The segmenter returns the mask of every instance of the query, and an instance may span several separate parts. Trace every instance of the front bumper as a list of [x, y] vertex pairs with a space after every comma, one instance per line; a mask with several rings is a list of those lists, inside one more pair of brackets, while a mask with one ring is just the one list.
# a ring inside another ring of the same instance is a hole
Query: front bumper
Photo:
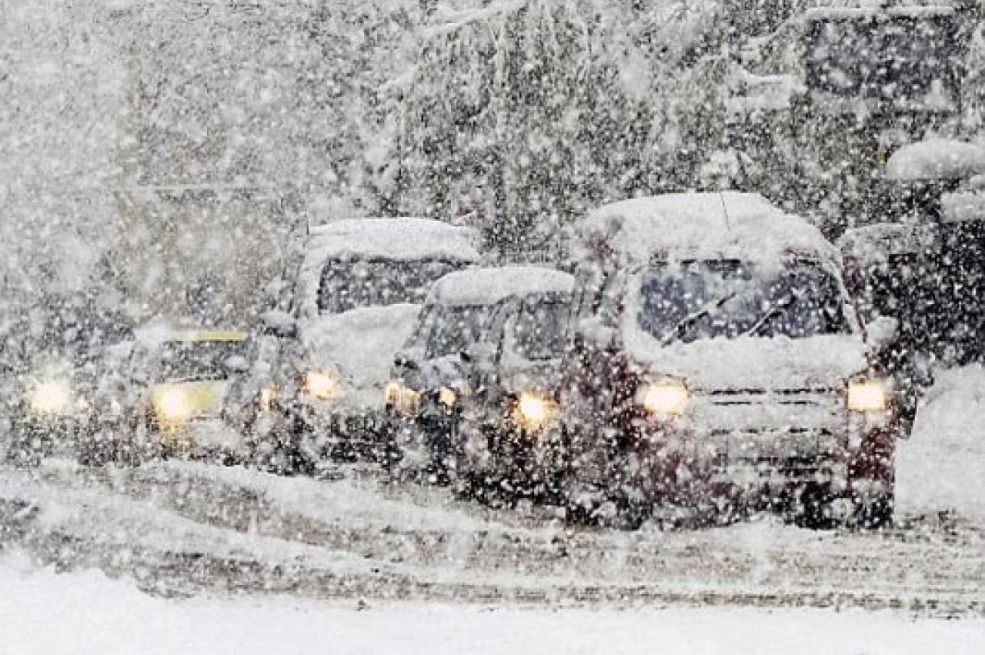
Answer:
[[284, 410], [285, 425], [307, 459], [317, 462], [333, 459], [374, 458], [378, 456], [388, 424], [385, 413], [382, 409], [370, 408], [357, 410], [345, 408], [326, 408], [304, 403], [298, 403]]
[[787, 430], [697, 434], [667, 430], [657, 435], [611, 433], [593, 448], [582, 448], [572, 457], [569, 477], [570, 495], [593, 499], [618, 497], [648, 504], [689, 506], [714, 505], [730, 502], [751, 506], [775, 506], [787, 503], [808, 491], [830, 498], [849, 497], [864, 504], [868, 499], [892, 494], [895, 435], [887, 427], [858, 434], [820, 430]]
[[515, 496], [543, 499], [554, 499], [560, 492], [561, 482], [567, 469], [568, 451], [559, 426], [554, 425], [537, 430], [524, 430], [506, 419], [497, 422], [474, 425], [467, 424], [463, 429], [461, 467], [472, 479]]

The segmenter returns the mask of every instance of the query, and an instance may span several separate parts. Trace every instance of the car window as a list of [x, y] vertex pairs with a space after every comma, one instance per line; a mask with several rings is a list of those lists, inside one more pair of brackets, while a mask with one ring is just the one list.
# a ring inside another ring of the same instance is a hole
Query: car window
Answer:
[[426, 357], [431, 358], [441, 357], [463, 352], [478, 341], [492, 307], [485, 305], [468, 305], [453, 307], [442, 307], [440, 311], [433, 312], [429, 326]]
[[522, 304], [514, 326], [514, 337], [517, 353], [527, 359], [534, 360], [558, 359], [563, 353], [568, 322], [571, 315], [571, 297], [567, 294], [562, 297], [556, 296], [551, 298], [529, 299]]
[[794, 338], [848, 331], [848, 324], [843, 309], [843, 300], [837, 280], [820, 266], [810, 263], [800, 263], [781, 267], [767, 273], [743, 262], [719, 260], [685, 262], [678, 266], [662, 265], [652, 268], [642, 275], [639, 290], [642, 300], [638, 319], [641, 327], [660, 340], [690, 342], [704, 338], [751, 336], [785, 336]]
[[404, 303], [423, 304], [431, 284], [439, 278], [462, 267], [461, 263], [432, 260], [393, 261], [373, 260], [356, 260], [352, 261], [330, 260], [323, 266], [317, 300], [319, 312], [323, 314], [337, 314], [361, 307], [382, 306]]

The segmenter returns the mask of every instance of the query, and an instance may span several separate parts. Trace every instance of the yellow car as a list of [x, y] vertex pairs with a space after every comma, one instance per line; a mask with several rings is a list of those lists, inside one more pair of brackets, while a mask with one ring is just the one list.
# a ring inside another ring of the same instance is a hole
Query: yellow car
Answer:
[[234, 378], [247, 370], [248, 333], [239, 331], [198, 330], [169, 332], [158, 339], [146, 340], [138, 359], [139, 377], [142, 388], [136, 411], [153, 442], [159, 442], [166, 452], [182, 452], [190, 454], [220, 453], [226, 456], [236, 454], [241, 444], [240, 436], [223, 419], [224, 403]]

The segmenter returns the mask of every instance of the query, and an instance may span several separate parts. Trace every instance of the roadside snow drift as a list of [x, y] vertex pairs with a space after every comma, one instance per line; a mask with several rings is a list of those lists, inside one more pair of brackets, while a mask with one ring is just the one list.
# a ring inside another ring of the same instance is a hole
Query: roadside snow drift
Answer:
[[985, 370], [979, 364], [944, 372], [928, 393], [917, 415], [911, 439], [900, 442], [897, 455], [897, 511], [900, 516], [940, 513], [948, 510], [966, 518], [985, 519]]
[[126, 581], [112, 580], [97, 572], [61, 574], [35, 568], [24, 555], [0, 555], [0, 641], [6, 652], [24, 655], [167, 653], [256, 655], [311, 653], [427, 653], [431, 655], [481, 653], [520, 655], [527, 653], [660, 653], [664, 655], [703, 653], [856, 653], [896, 655], [938, 653], [979, 655], [985, 635], [985, 621], [912, 620], [896, 614], [857, 611], [720, 609], [552, 610], [529, 608], [502, 609], [427, 603], [342, 604], [274, 598], [257, 599], [205, 598], [189, 600], [168, 600], [143, 595]]

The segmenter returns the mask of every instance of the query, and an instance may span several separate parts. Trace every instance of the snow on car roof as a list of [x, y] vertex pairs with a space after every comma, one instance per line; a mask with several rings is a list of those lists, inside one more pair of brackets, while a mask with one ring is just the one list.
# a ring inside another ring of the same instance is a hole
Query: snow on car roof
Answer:
[[864, 17], [874, 17], [878, 15], [894, 16], [913, 18], [920, 18], [940, 16], [949, 16], [955, 14], [955, 6], [946, 2], [941, 2], [934, 4], [899, 4], [895, 6], [886, 6], [884, 0], [859, 0], [851, 1], [837, 0], [833, 2], [827, 2], [822, 6], [808, 8], [804, 15], [807, 20], [818, 21], [853, 19]]
[[480, 235], [474, 228], [453, 225], [439, 220], [405, 217], [401, 218], [365, 218], [336, 220], [310, 229], [306, 265], [321, 266], [327, 259], [374, 258], [406, 260], [436, 258], [459, 261], [478, 261], [480, 256], [477, 247]]
[[594, 249], [601, 247], [628, 258], [649, 261], [655, 257], [675, 259], [698, 258], [727, 258], [754, 261], [767, 261], [792, 254], [824, 258], [837, 258], [837, 252], [816, 227], [799, 217], [785, 213], [758, 194], [728, 191], [716, 193], [679, 193], [631, 199], [603, 206], [591, 212], [579, 227], [584, 243]]
[[925, 180], [959, 179], [985, 173], [985, 147], [971, 143], [951, 139], [931, 138], [922, 141], [905, 145], [898, 149], [887, 161], [883, 174], [886, 179], [909, 182]]
[[506, 266], [502, 267], [465, 270], [451, 273], [439, 279], [433, 286], [429, 295], [428, 302], [449, 305], [490, 305], [512, 296], [522, 296], [555, 292], [560, 293], [572, 293], [575, 282], [574, 276], [558, 270], [539, 266]]

